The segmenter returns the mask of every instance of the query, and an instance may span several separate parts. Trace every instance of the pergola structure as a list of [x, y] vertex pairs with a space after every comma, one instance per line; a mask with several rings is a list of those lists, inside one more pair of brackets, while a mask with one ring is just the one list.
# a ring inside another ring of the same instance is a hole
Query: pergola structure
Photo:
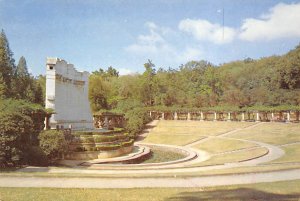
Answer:
[[214, 121], [239, 121], [243, 122], [245, 121], [249, 121], [262, 122], [260, 121], [269, 122], [292, 122], [299, 123], [300, 111], [286, 110], [282, 111], [275, 111], [271, 112], [263, 111], [233, 111], [225, 112], [215, 111], [190, 111], [182, 112], [184, 111], [177, 112], [153, 111], [149, 111], [149, 114], [152, 119], [171, 120], [185, 120]]
[[94, 126], [96, 128], [103, 128], [108, 129], [119, 128], [123, 128], [125, 123], [124, 114], [120, 114], [108, 112], [99, 112], [93, 114]]

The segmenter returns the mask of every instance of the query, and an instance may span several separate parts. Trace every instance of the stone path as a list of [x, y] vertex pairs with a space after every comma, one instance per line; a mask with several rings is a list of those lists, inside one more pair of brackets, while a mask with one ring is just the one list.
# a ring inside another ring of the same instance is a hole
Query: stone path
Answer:
[[175, 178], [64, 178], [42, 177], [4, 177], [0, 177], [0, 187], [41, 187], [64, 188], [126, 188], [165, 187], [204, 187], [228, 185], [244, 184], [248, 184], [264, 182], [286, 181], [300, 179], [300, 170], [290, 170], [262, 173], [255, 173], [234, 175], [214, 176], [197, 177]]

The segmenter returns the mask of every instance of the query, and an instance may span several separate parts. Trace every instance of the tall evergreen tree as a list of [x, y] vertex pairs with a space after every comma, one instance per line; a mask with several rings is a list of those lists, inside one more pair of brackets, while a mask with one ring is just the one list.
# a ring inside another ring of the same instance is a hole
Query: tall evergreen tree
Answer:
[[142, 76], [143, 81], [142, 82], [143, 89], [142, 89], [144, 94], [143, 95], [144, 101], [143, 99], [144, 104], [150, 106], [154, 103], [153, 91], [154, 79], [155, 74], [156, 76], [155, 66], [150, 59], [148, 62], [144, 64], [145, 70], [145, 71]]
[[3, 99], [5, 96], [5, 83], [1, 72], [0, 75], [0, 99]]
[[[33, 95], [31, 84], [32, 82], [30, 74], [29, 75], [27, 66], [26, 62], [26, 59], [22, 56], [19, 60], [14, 76], [13, 89], [15, 92], [15, 98], [22, 99], [26, 99], [30, 101], [32, 99], [32, 93]], [[30, 95], [31, 97], [29, 97], [29, 93]]]
[[2, 74], [4, 82], [5, 93], [4, 93], [6, 97], [12, 97], [13, 95], [13, 93], [11, 89], [11, 82], [14, 69], [14, 63], [13, 54], [9, 47], [9, 44], [6, 36], [4, 32], [4, 30], [2, 30], [0, 34], [0, 73]]
[[15, 73], [18, 77], [29, 77], [29, 75], [26, 61], [25, 57], [21, 56], [21, 58], [19, 60]]

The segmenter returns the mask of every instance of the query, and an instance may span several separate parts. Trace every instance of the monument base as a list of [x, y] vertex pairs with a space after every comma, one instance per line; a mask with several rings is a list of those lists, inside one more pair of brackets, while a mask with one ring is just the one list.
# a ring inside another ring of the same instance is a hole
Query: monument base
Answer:
[[93, 122], [79, 122], [66, 121], [62, 122], [50, 122], [49, 126], [50, 126], [51, 129], [55, 129], [59, 128], [60, 129], [64, 129], [71, 128], [73, 130], [89, 130], [94, 129], [94, 127]]

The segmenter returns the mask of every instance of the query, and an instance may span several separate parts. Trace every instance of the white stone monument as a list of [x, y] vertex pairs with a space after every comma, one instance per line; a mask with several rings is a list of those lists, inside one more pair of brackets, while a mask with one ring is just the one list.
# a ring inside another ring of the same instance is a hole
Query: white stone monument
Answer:
[[78, 72], [72, 64], [68, 64], [66, 61], [56, 58], [47, 58], [46, 71], [46, 108], [50, 108], [54, 110], [55, 113], [52, 115], [49, 121], [49, 125], [51, 129], [58, 128], [56, 127], [62, 128], [83, 129], [93, 129], [93, 120], [92, 116], [89, 102], [88, 97], [88, 91], [89, 73], [85, 71], [83, 72]]

